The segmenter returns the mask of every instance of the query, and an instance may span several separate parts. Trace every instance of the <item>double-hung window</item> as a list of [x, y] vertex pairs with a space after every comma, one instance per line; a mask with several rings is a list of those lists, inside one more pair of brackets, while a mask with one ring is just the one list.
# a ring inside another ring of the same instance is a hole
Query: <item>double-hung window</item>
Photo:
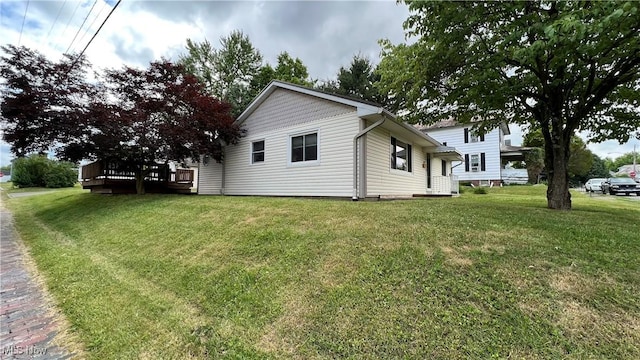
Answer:
[[467, 172], [471, 171], [472, 172], [486, 171], [486, 158], [485, 153], [480, 153], [478, 154], [465, 154], [465, 171]]
[[411, 145], [401, 141], [391, 136], [391, 168], [393, 169], [405, 171], [412, 172], [412, 149]]
[[261, 163], [265, 161], [265, 141], [263, 140], [259, 140], [261, 141], [256, 141], [252, 142], [251, 162], [255, 164], [256, 163]]
[[305, 162], [314, 161], [318, 160], [318, 132], [308, 134], [296, 136], [291, 136], [291, 163]]

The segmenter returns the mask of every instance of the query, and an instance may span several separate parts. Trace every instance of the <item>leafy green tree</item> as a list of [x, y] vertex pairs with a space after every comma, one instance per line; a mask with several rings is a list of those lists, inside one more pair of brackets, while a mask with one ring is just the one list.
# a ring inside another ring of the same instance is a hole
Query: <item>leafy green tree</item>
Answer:
[[14, 161], [12, 180], [14, 185], [20, 187], [46, 187], [50, 188], [71, 187], [77, 182], [78, 172], [73, 163], [57, 161], [50, 159], [43, 155], [33, 154], [27, 157], [20, 157]]
[[256, 96], [273, 80], [279, 80], [305, 86], [311, 86], [312, 82], [309, 77], [307, 68], [299, 58], [293, 59], [287, 52], [283, 52], [278, 55], [278, 65], [274, 68], [268, 63], [261, 67], [256, 75], [251, 82], [251, 90], [252, 98]]
[[[634, 160], [634, 152], [630, 152], [622, 155], [618, 157], [614, 160], [606, 158], [611, 162], [608, 163], [607, 170], [613, 171], [617, 171], [621, 166], [626, 165], [633, 164]], [[640, 163], [640, 155], [636, 153], [636, 164]]]
[[569, 172], [571, 138], [578, 131], [588, 131], [593, 142], [612, 138], [625, 143], [632, 135], [640, 138], [640, 119], [638, 112], [640, 97], [640, 4], [630, 1], [548, 1], [454, 2], [405, 0], [411, 14], [404, 24], [408, 36], [416, 40], [412, 43], [396, 45], [382, 40], [383, 57], [379, 67], [381, 91], [407, 112], [405, 119], [412, 122], [434, 122], [440, 119], [454, 118], [463, 124], [479, 119], [474, 125], [482, 132], [497, 127], [502, 121], [541, 128], [544, 139], [545, 164], [548, 174], [547, 206], [552, 209], [570, 209]]
[[262, 55], [252, 44], [248, 36], [238, 30], [234, 30], [228, 36], [220, 38], [220, 49], [216, 49], [206, 40], [200, 43], [195, 43], [187, 38], [187, 54], [180, 57], [180, 63], [200, 80], [210, 94], [231, 104], [233, 115], [238, 116], [252, 99], [250, 88], [251, 81], [259, 72], [262, 62]]
[[597, 155], [593, 154], [593, 159], [591, 168], [582, 181], [583, 182], [591, 178], [605, 178], [609, 176], [609, 172], [606, 168], [604, 160]]
[[300, 85], [309, 86], [311, 85], [307, 68], [299, 58], [292, 58], [287, 52], [283, 52], [278, 55], [278, 64], [275, 68], [275, 80], [280, 80]]
[[375, 86], [375, 83], [380, 80], [380, 76], [374, 72], [375, 68], [369, 59], [360, 55], [355, 55], [352, 60], [349, 68], [341, 67], [337, 75], [337, 80], [335, 83], [335, 92], [342, 95], [346, 95], [381, 104], [385, 102], [383, 97]]

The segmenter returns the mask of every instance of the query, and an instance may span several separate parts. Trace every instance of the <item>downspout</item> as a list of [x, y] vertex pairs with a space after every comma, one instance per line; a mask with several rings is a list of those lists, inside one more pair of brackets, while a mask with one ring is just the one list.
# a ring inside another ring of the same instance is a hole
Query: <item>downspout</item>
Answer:
[[221, 144], [222, 159], [221, 182], [221, 186], [220, 193], [221, 195], [225, 195], [225, 182], [226, 174], [225, 170], [226, 166], [226, 158], [225, 160], [226, 150], [225, 152], [226, 143], [224, 140], [220, 140]]
[[353, 190], [352, 201], [358, 201], [358, 192], [357, 169], [357, 147], [358, 139], [360, 138], [375, 128], [383, 124], [386, 119], [384, 115], [382, 115], [382, 118], [370, 126], [361, 131], [354, 136], [353, 143]]

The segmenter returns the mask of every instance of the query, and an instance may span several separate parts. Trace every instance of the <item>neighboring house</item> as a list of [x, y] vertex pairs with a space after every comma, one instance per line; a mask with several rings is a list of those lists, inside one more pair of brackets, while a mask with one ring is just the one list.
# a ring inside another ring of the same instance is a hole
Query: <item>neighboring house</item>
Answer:
[[470, 182], [476, 185], [499, 185], [503, 183], [520, 183], [524, 184], [528, 181], [526, 169], [513, 169], [508, 167], [509, 161], [523, 161], [525, 148], [510, 145], [510, 140], [505, 139], [511, 132], [505, 123], [483, 135], [475, 134], [471, 124], [459, 124], [452, 120], [444, 120], [430, 126], [420, 128], [421, 131], [448, 146], [456, 148], [463, 156], [464, 162], [454, 165], [453, 174], [458, 176], [459, 181]]
[[451, 173], [451, 162], [463, 160], [460, 153], [412, 127], [396, 120], [395, 116], [378, 105], [274, 80], [254, 100], [236, 121], [247, 132], [237, 145], [225, 146], [223, 164], [205, 159], [200, 163], [198, 189], [199, 194], [344, 197], [356, 199], [372, 197], [401, 197], [435, 195], [451, 195], [453, 191], [457, 192], [457, 184]]

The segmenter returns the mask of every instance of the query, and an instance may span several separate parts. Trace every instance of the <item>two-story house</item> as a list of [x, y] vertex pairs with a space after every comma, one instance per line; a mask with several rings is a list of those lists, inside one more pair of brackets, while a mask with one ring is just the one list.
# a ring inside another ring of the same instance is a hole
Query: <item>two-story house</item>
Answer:
[[475, 185], [499, 185], [503, 183], [527, 183], [526, 169], [505, 169], [505, 165], [512, 161], [524, 161], [523, 148], [512, 146], [507, 138], [510, 134], [509, 128], [505, 123], [485, 134], [476, 134], [473, 130], [471, 124], [459, 124], [452, 120], [444, 120], [429, 126], [421, 128], [424, 133], [432, 137], [444, 145], [453, 147], [463, 154], [463, 161], [452, 166], [453, 174], [462, 182], [470, 182]]

